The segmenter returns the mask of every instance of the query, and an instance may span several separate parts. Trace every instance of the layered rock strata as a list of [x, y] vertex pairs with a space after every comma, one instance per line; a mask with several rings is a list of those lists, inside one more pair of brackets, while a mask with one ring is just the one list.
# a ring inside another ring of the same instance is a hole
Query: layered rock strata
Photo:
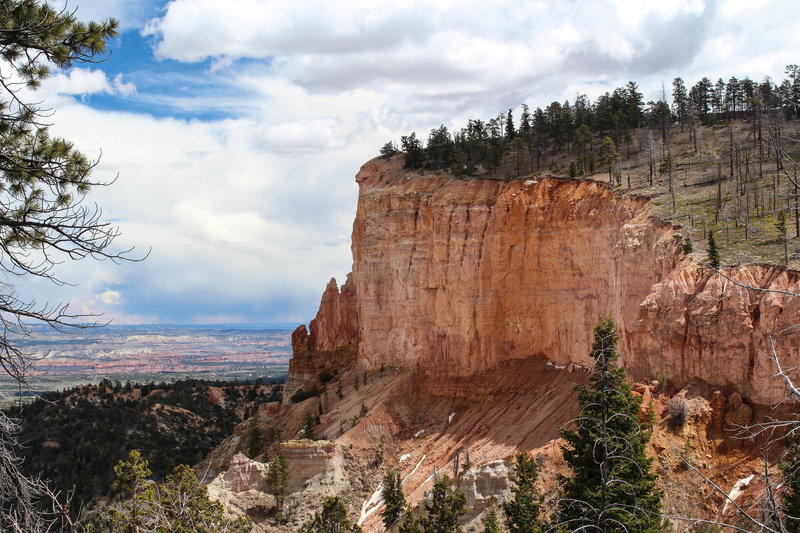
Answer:
[[543, 356], [560, 365], [592, 363], [589, 353], [592, 329], [602, 315], [611, 314], [619, 324], [623, 349], [629, 347], [640, 304], [654, 284], [670, 273], [682, 257], [680, 240], [673, 227], [656, 221], [646, 200], [617, 194], [600, 182], [551, 179], [506, 181], [482, 179], [462, 180], [447, 176], [416, 176], [403, 171], [399, 158], [389, 164], [377, 159], [366, 164], [357, 175], [360, 193], [352, 240], [353, 268], [361, 336], [358, 364], [363, 367], [395, 366], [448, 375], [470, 375], [511, 359]]

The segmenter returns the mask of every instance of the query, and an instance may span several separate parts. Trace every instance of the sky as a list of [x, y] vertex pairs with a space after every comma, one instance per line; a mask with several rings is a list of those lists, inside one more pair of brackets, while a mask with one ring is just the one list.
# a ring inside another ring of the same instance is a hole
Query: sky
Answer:
[[120, 19], [120, 36], [108, 42], [111, 52], [106, 61], [55, 73], [44, 83], [36, 98], [54, 110], [51, 130], [99, 162], [92, 177], [114, 182], [93, 190], [85, 201], [98, 204], [122, 233], [114, 245], [146, 260], [120, 264], [89, 260], [59, 265], [56, 272], [68, 285], [60, 286], [38, 279], [13, 280], [21, 297], [43, 302], [68, 302], [74, 311], [97, 313], [117, 324], [306, 323], [315, 315], [324, 286], [332, 276], [342, 283], [352, 264], [350, 239], [358, 192], [354, 177], [363, 163], [376, 156], [382, 144], [414, 131], [423, 139], [433, 127], [460, 128], [470, 118], [490, 118], [512, 107], [517, 117], [523, 101], [534, 109], [584, 93], [592, 99], [633, 79], [651, 101], [679, 75], [691, 86], [703, 76], [782, 80], [786, 64], [800, 63], [800, 2], [792, 0], [549, 1], [444, 1], [184, 0], [69, 0], [81, 20]]

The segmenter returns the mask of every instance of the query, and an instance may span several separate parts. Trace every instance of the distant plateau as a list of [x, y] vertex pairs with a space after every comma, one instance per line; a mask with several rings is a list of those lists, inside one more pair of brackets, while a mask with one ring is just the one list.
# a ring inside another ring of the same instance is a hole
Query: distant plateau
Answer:
[[256, 325], [171, 325], [115, 325], [72, 331], [65, 334], [48, 328], [34, 327], [29, 336], [19, 341], [18, 346], [24, 351], [35, 356], [37, 362], [28, 379], [29, 390], [21, 390], [16, 382], [9, 378], [0, 378], [0, 400], [4, 403], [50, 390], [58, 390], [81, 384], [96, 383], [104, 379], [126, 383], [168, 382], [183, 379], [226, 380], [253, 381], [259, 378], [273, 380], [285, 377], [291, 355], [291, 334], [294, 324]]

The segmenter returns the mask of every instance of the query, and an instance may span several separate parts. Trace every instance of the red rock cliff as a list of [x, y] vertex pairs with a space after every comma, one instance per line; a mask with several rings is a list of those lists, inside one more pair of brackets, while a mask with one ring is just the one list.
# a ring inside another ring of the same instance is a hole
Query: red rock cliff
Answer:
[[383, 364], [451, 375], [469, 375], [510, 359], [546, 357], [558, 364], [592, 364], [588, 355], [593, 327], [602, 314], [611, 313], [620, 327], [623, 348], [630, 346], [630, 335], [642, 302], [653, 286], [673, 270], [683, 254], [674, 227], [656, 223], [646, 200], [614, 194], [604, 183], [553, 179], [505, 181], [480, 179], [462, 180], [451, 177], [422, 177], [404, 172], [398, 159], [389, 164], [377, 159], [365, 164], [356, 178], [361, 188], [353, 234], [354, 279], [359, 297], [360, 343], [358, 365], [374, 368]]
[[[388, 162], [376, 158], [363, 166], [356, 179], [361, 189], [352, 240], [353, 275], [338, 293], [335, 284], [328, 286], [308, 337], [303, 326], [293, 336], [295, 351], [289, 378], [355, 362], [359, 368], [375, 368], [382, 365], [418, 370], [432, 376], [469, 376], [513, 359], [544, 357], [558, 364], [592, 365], [589, 354], [592, 329], [602, 314], [611, 313], [619, 328], [621, 357], [632, 379], [656, 379], [662, 372], [680, 388], [697, 378], [715, 386], [739, 390], [749, 402], [765, 404], [779, 400], [783, 388], [771, 379], [775, 367], [765, 354], [771, 353], [772, 340], [788, 366], [800, 364], [800, 338], [795, 329], [776, 335], [800, 320], [799, 299], [786, 294], [743, 289], [739, 284], [798, 292], [797, 274], [762, 266], [744, 267], [713, 275], [683, 256], [676, 228], [656, 221], [647, 200], [618, 194], [599, 182], [552, 179], [505, 181], [405, 173], [399, 157]], [[348, 357], [330, 357], [338, 349]], [[325, 360], [307, 354], [325, 354]]]
[[769, 405], [779, 402], [784, 396], [784, 383], [775, 377], [777, 365], [771, 357], [775, 355], [797, 384], [796, 370], [800, 362], [800, 330], [794, 326], [800, 322], [800, 306], [798, 273], [771, 266], [751, 265], [711, 273], [687, 261], [666, 279], [657, 285], [643, 302], [633, 333], [632, 353], [627, 362], [628, 372], [635, 378], [653, 377], [662, 372], [680, 387], [697, 378], [715, 386], [737, 390], [751, 403]]

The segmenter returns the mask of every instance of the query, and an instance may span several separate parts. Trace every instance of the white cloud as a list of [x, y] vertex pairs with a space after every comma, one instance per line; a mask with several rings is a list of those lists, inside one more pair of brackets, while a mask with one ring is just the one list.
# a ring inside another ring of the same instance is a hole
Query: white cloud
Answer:
[[[488, 3], [475, 0], [431, 3], [413, 0], [392, 4], [357, 1], [334, 4], [317, 0], [307, 2], [239, 0], [232, 5], [209, 0], [171, 0], [160, 15], [149, 22], [144, 33], [155, 37], [159, 56], [188, 62], [212, 58], [212, 72], [225, 71], [240, 82], [236, 58], [262, 58], [269, 66], [247, 76], [266, 86], [282, 83], [306, 93], [340, 95], [353, 91], [371, 91], [387, 102], [381, 111], [392, 121], [404, 120], [427, 127], [458, 117], [485, 115], [528, 101], [543, 106], [553, 99], [575, 98], [564, 90], [566, 80], [573, 85], [606, 82], [613, 88], [635, 78], [644, 88], [681, 75], [689, 82], [724, 69], [728, 76], [751, 56], [769, 60], [753, 76], [774, 72], [781, 62], [796, 62], [791, 46], [761, 46], [759, 40], [797, 39], [789, 21], [800, 15], [799, 6], [786, 0], [765, 0], [755, 23], [743, 24], [739, 9], [730, 10], [727, 2], [713, 0], [649, 1], [582, 0], [567, 2], [500, 1]], [[727, 56], [714, 62], [725, 49], [709, 46], [711, 36], [734, 42]], [[326, 147], [322, 139], [306, 140], [314, 147]], [[288, 147], [276, 149], [294, 153], [294, 144], [287, 139]], [[283, 117], [290, 122], [307, 116]]]
[[43, 91], [46, 94], [50, 92], [63, 95], [78, 95], [82, 96], [101, 93], [114, 94], [119, 94], [123, 96], [130, 96], [136, 93], [136, 86], [132, 83], [123, 81], [123, 75], [119, 72], [111, 82], [103, 71], [94, 69], [74, 68], [65, 73], [60, 71], [45, 81]]
[[121, 302], [122, 298], [120, 291], [107, 290], [99, 295], [99, 300], [104, 304], [109, 306], [113, 306], [117, 305]]
[[112, 84], [113, 88], [113, 92], [117, 93], [123, 96], [128, 97], [136, 94], [136, 87], [132, 82], [123, 82], [123, 74], [119, 72], [114, 78]]
[[[163, 61], [147, 72], [118, 74], [112, 80], [98, 70], [84, 69], [55, 76], [41, 92], [57, 111], [54, 129], [92, 157], [103, 156], [94, 176], [119, 177], [111, 187], [94, 189], [91, 196], [123, 230], [120, 246], [152, 251], [146, 262], [117, 266], [107, 263], [63, 264], [59, 270], [67, 282], [81, 282], [77, 288], [58, 288], [35, 282], [27, 287], [42, 300], [61, 299], [123, 321], [237, 319], [267, 315], [276, 320], [306, 320], [313, 315], [323, 287], [332, 274], [341, 282], [351, 266], [350, 237], [357, 195], [354, 174], [385, 142], [415, 130], [423, 139], [434, 126], [460, 127], [469, 118], [486, 118], [526, 101], [534, 108], [584, 92], [593, 98], [635, 79], [647, 97], [677, 75], [691, 84], [700, 77], [781, 75], [784, 64], [797, 62], [800, 34], [794, 30], [800, 7], [790, 0], [766, 0], [753, 16], [743, 17], [743, 2], [659, 1], [481, 2], [477, 0], [379, 3], [363, 0], [333, 4], [321, 1], [171, 0], [160, 9], [153, 1], [111, 0], [107, 14], [131, 16], [155, 40], [158, 57], [186, 62], [205, 60], [198, 78]], [[186, 116], [206, 116], [209, 109], [231, 118], [200, 121], [96, 110], [63, 95], [115, 94]], [[82, 0], [80, 14], [97, 19], [106, 3]], [[144, 89], [141, 75], [170, 81], [168, 90]]]
[[[288, 158], [262, 150], [263, 135], [269, 128], [259, 121], [246, 119], [206, 122], [159, 119], [142, 115], [95, 111], [79, 103], [63, 99], [58, 102], [53, 132], [71, 139], [92, 158], [103, 152], [96, 178], [120, 176], [112, 186], [92, 190], [89, 200], [98, 202], [123, 231], [118, 247], [135, 246], [140, 257], [153, 247], [147, 261], [120, 265], [93, 262], [65, 263], [57, 271], [65, 281], [80, 284], [76, 287], [55, 288], [45, 283], [27, 287], [25, 292], [41, 300], [72, 300], [78, 308], [107, 314], [122, 322], [130, 322], [123, 309], [130, 315], [156, 317], [167, 307], [192, 307], [194, 298], [203, 297], [207, 305], [221, 306], [219, 314], [231, 314], [230, 309], [268, 308], [272, 298], [285, 302], [262, 312], [277, 319], [303, 320], [318, 301], [321, 288], [332, 274], [343, 280], [351, 265], [349, 241], [357, 190], [353, 178], [359, 164], [372, 155], [375, 148], [339, 146], [333, 153], [311, 151], [300, 134], [283, 146], [306, 147], [302, 158]], [[168, 311], [185, 317], [212, 313], [199, 308]], [[323, 119], [300, 122], [305, 125], [332, 129], [336, 122]]]
[[58, 94], [75, 95], [83, 95], [106, 92], [111, 92], [112, 88], [104, 72], [97, 70], [76, 68], [66, 73], [57, 73], [45, 82], [48, 88]]
[[308, 152], [314, 152], [331, 149], [342, 146], [345, 140], [343, 134], [338, 131], [339, 121], [332, 118], [322, 118], [318, 119], [304, 119], [276, 124], [270, 124], [265, 126], [260, 138], [260, 144], [265, 150], [285, 153]]

